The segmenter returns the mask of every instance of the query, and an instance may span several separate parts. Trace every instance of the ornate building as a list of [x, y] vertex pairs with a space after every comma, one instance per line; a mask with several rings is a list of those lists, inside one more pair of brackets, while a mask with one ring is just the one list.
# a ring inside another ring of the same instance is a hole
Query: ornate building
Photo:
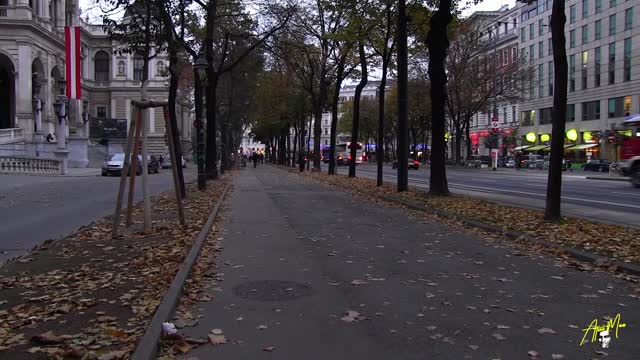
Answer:
[[[112, 132], [107, 136], [103, 130], [107, 127], [128, 128], [131, 115], [131, 99], [139, 98], [140, 87], [143, 74], [143, 59], [135, 54], [118, 54], [119, 45], [112, 41], [101, 25], [91, 25], [82, 20], [77, 2], [61, 0], [0, 0], [0, 155], [17, 155], [31, 157], [52, 157], [55, 145], [44, 140], [49, 134], [56, 135], [57, 119], [53, 105], [60, 93], [59, 80], [64, 79], [65, 67], [65, 48], [64, 25], [71, 24], [81, 27], [81, 62], [82, 100], [69, 100], [69, 115], [66, 128], [69, 167], [87, 167], [90, 139], [98, 141], [111, 136], [111, 143], [122, 142]], [[165, 75], [169, 60], [160, 53], [150, 61], [148, 80], [148, 93], [151, 100], [167, 99], [168, 94], [168, 83]], [[165, 131], [163, 111], [151, 109], [146, 115], [146, 120], [149, 124], [149, 148], [151, 153], [163, 153], [166, 149], [164, 137]], [[181, 138], [186, 141], [190, 140], [191, 125], [189, 108], [179, 106], [183, 111], [178, 115]], [[40, 111], [41, 127], [37, 128], [36, 115]]]

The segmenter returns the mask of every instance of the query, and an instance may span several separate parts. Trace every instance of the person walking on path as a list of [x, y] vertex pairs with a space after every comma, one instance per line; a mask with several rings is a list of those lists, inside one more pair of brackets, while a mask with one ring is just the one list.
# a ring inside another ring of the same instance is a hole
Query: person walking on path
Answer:
[[254, 152], [252, 155], [253, 165], [254, 163], [254, 168], [256, 168], [259, 160], [258, 161], [258, 156], [257, 152]]

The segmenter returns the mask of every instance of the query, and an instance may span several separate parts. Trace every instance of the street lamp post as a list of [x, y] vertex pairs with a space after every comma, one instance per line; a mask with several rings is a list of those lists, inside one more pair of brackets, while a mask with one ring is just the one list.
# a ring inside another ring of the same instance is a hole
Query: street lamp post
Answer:
[[67, 116], [66, 112], [67, 98], [65, 94], [66, 82], [65, 80], [59, 80], [58, 83], [60, 91], [60, 95], [57, 95], [57, 100], [53, 108], [58, 119], [57, 140], [57, 148], [54, 152], [55, 156], [61, 160], [61, 174], [63, 175], [67, 173], [67, 159], [69, 152], [66, 148], [66, 144], [65, 135], [66, 137], [65, 121]]
[[60, 95], [57, 95], [57, 101], [54, 105], [55, 112], [58, 119], [58, 130], [57, 139], [58, 149], [65, 149], [66, 145], [65, 143], [66, 129], [66, 119], [67, 115], [66, 112], [67, 98], [65, 94], [66, 86], [66, 80], [59, 80], [58, 83], [60, 91]]
[[204, 140], [202, 116], [203, 105], [202, 102], [202, 96], [205, 86], [206, 69], [208, 68], [208, 63], [203, 52], [200, 52], [194, 66], [199, 80], [195, 85], [199, 87], [197, 93], [200, 95], [195, 97], [196, 105], [196, 119], [194, 125], [196, 132], [196, 145], [198, 177], [197, 181], [199, 190], [206, 190], [206, 184], [204, 156]]

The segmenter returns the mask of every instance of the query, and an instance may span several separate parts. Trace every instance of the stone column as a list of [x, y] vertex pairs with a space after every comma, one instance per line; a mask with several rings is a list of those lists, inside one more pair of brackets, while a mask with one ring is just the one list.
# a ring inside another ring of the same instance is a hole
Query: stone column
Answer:
[[[57, 133], [57, 148], [54, 152], [55, 157], [61, 161], [61, 174], [64, 175], [68, 173], [68, 158], [69, 152], [66, 148], [66, 121], [65, 117], [66, 113], [66, 107], [61, 105], [60, 115], [61, 119], [58, 120]], [[62, 96], [59, 98], [67, 98]]]
[[155, 108], [150, 108], [148, 109], [149, 117], [149, 134], [155, 134]]

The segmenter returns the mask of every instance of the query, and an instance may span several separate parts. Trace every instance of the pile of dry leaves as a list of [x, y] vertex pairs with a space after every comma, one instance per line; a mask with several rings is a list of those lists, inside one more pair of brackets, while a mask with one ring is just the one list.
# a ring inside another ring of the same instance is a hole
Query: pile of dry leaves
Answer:
[[412, 202], [450, 214], [494, 225], [506, 230], [518, 231], [540, 239], [606, 256], [627, 262], [640, 263], [640, 230], [619, 225], [598, 223], [578, 218], [567, 218], [559, 224], [545, 222], [542, 211], [501, 205], [488, 201], [461, 195], [453, 195], [446, 197], [430, 196], [424, 191], [411, 188], [408, 192], [398, 193], [394, 184], [387, 183], [382, 187], [377, 187], [374, 180], [359, 178], [349, 178], [345, 176], [330, 176], [325, 173], [313, 172], [304, 172], [304, 176], [330, 185], [337, 186], [358, 195], [363, 195], [369, 198], [373, 195], [389, 197]]
[[184, 204], [188, 224], [184, 229], [179, 225], [174, 195], [170, 191], [152, 199], [153, 209], [153, 228], [148, 234], [142, 231], [141, 209], [137, 206], [134, 212], [134, 224], [117, 239], [111, 239], [112, 226], [107, 218], [63, 239], [46, 243], [27, 255], [5, 264], [0, 269], [0, 359], [75, 358], [108, 360], [127, 358], [144, 332], [147, 325], [217, 200], [229, 179], [209, 183], [207, 191], [200, 193], [193, 186], [189, 186]]

